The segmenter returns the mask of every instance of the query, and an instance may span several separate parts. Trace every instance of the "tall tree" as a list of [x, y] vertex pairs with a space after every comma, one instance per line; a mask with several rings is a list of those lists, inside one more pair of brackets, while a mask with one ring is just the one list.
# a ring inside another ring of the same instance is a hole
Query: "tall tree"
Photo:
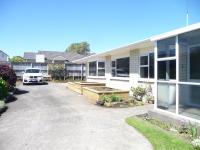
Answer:
[[79, 43], [72, 43], [66, 50], [66, 52], [75, 52], [79, 54], [87, 55], [90, 51], [90, 47], [89, 43], [85, 42], [81, 42]]
[[23, 57], [19, 56], [14, 56], [9, 60], [12, 62], [24, 62], [25, 60]]

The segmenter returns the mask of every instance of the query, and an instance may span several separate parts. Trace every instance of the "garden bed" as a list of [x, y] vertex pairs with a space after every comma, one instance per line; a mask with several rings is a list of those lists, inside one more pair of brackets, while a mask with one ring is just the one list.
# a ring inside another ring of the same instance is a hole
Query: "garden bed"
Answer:
[[80, 94], [83, 94], [83, 87], [98, 86], [105, 86], [105, 84], [103, 83], [89, 82], [68, 82], [67, 85], [68, 88]]
[[[119, 108], [136, 107], [134, 106], [144, 106], [142, 105], [146, 104], [141, 101], [124, 100], [122, 99], [123, 100], [112, 102], [104, 102], [101, 100], [97, 101], [96, 104], [100, 106], [106, 107]], [[111, 98], [113, 95], [110, 95]]]
[[124, 91], [117, 89], [107, 87], [103, 86], [92, 86], [90, 87], [84, 87], [82, 93], [83, 91], [83, 95], [87, 97], [89, 99], [94, 103], [95, 103], [99, 100], [101, 99], [99, 98], [103, 95], [114, 95], [120, 97], [125, 100], [128, 100], [129, 96], [129, 91]]
[[195, 149], [200, 150], [200, 137], [199, 130], [200, 125], [194, 122], [190, 122], [185, 120], [178, 120], [173, 118], [162, 116], [162, 117], [155, 113], [150, 111], [149, 113], [126, 119], [127, 123], [132, 126], [139, 130], [141, 132], [147, 137], [154, 147], [155, 149], [174, 150], [191, 150]]
[[145, 116], [141, 116], [139, 117], [131, 117], [126, 119], [126, 121], [129, 125], [134, 127], [146, 137], [152, 145], [154, 149], [155, 150], [196, 150], [194, 149], [199, 150], [199, 149], [194, 147], [191, 143], [191, 140], [184, 138], [177, 133], [176, 132], [175, 130], [166, 130], [167, 125], [166, 125], [161, 122], [153, 120], [148, 120]]

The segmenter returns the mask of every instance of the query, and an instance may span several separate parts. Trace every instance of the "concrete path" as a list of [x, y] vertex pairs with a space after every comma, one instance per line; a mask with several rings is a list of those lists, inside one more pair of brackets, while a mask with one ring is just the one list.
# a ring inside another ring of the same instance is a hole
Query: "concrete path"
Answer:
[[139, 133], [133, 128], [126, 124], [124, 120], [126, 117], [146, 112], [147, 110], [153, 108], [150, 105], [141, 107], [129, 108], [119, 108], [115, 109], [109, 108], [103, 108], [89, 103], [85, 97], [71, 91], [67, 90], [64, 84], [56, 83], [51, 83], [48, 85], [41, 85], [25, 86], [19, 85], [20, 89], [27, 90], [18, 95], [17, 96], [17, 100], [8, 104], [9, 109], [0, 117], [0, 150], [151, 150], [152, 147], [148, 141]]

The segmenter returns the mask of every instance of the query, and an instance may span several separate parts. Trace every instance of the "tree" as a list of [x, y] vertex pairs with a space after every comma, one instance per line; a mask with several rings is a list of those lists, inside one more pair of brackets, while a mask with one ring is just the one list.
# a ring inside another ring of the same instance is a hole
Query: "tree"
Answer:
[[7, 82], [9, 86], [9, 88], [12, 87], [14, 87], [16, 84], [17, 77], [13, 69], [7, 65], [3, 64], [0, 64], [0, 78], [1, 78]]
[[49, 69], [49, 73], [51, 76], [53, 80], [64, 80], [65, 78], [65, 65], [63, 64], [50, 64], [48, 65]]
[[90, 52], [90, 45], [86, 42], [82, 42], [78, 43], [72, 43], [66, 50], [66, 52], [75, 52], [79, 54], [86, 55]]
[[19, 56], [14, 56], [9, 60], [12, 62], [24, 62], [25, 60], [23, 57]]

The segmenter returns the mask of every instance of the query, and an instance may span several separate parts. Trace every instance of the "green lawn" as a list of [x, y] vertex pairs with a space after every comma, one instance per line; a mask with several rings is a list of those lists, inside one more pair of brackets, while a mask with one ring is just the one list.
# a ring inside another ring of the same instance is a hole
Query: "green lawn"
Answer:
[[134, 127], [135, 128], [145, 136], [150, 142], [153, 145], [154, 149], [155, 150], [195, 150], [192, 145], [188, 143], [188, 142], [172, 133], [166, 131], [150, 123], [139, 118], [134, 117], [131, 118], [127, 118], [126, 121], [129, 125]]

